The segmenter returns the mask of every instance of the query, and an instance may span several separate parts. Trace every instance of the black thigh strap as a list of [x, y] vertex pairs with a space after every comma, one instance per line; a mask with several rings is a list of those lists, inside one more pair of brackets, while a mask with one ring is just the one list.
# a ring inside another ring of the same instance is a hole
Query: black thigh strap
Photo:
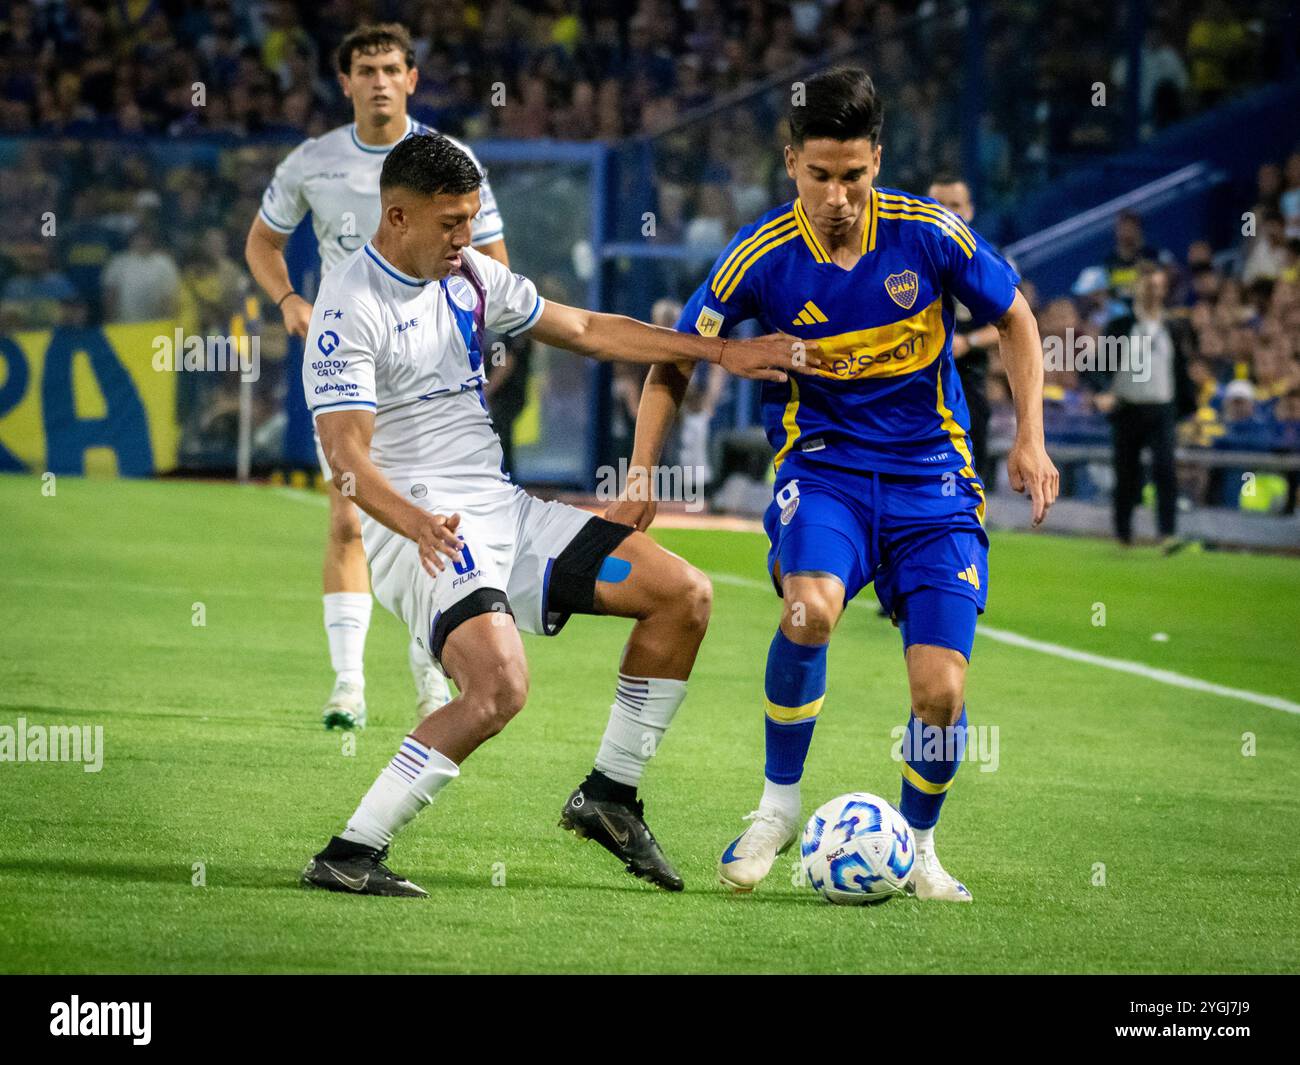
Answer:
[[552, 572], [546, 607], [547, 611], [563, 615], [594, 613], [594, 596], [598, 573], [604, 560], [629, 536], [635, 531], [633, 527], [594, 516], [582, 527], [574, 538], [556, 559]]
[[480, 588], [460, 600], [445, 612], [439, 613], [434, 621], [431, 636], [431, 654], [440, 661], [445, 642], [452, 631], [465, 622], [481, 614], [499, 612], [514, 616], [508, 598], [504, 592], [494, 588]]

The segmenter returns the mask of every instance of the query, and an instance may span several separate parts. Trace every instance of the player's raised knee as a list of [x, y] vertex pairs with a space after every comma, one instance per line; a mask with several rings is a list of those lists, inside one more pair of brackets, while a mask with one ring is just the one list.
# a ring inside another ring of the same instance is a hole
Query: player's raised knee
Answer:
[[803, 645], [814, 645], [828, 642], [843, 609], [843, 595], [837, 584], [832, 590], [815, 585], [790, 588], [786, 590], [781, 629], [792, 642]]
[[682, 615], [683, 621], [687, 626], [703, 631], [707, 626], [711, 614], [713, 593], [711, 581], [704, 573], [689, 564], [683, 563], [671, 590], [671, 600]]
[[912, 671], [911, 682], [912, 707], [915, 714], [928, 724], [944, 726], [955, 723], [960, 716], [964, 700], [964, 670], [955, 663], [929, 663], [925, 669]]
[[526, 703], [529, 689], [529, 681], [526, 665], [522, 662], [506, 661], [493, 665], [469, 682], [463, 694], [466, 702], [472, 709], [477, 718], [483, 739], [496, 735], [516, 716]]

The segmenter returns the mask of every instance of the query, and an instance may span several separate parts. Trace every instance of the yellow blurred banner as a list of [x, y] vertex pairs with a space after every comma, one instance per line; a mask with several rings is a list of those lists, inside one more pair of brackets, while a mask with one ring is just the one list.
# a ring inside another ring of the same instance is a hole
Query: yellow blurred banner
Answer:
[[176, 373], [156, 370], [152, 363], [157, 337], [173, 335], [175, 322], [149, 322], [92, 328], [80, 327], [0, 335], [0, 470], [102, 475], [143, 476], [166, 472], [176, 467], [179, 432], [176, 415]]

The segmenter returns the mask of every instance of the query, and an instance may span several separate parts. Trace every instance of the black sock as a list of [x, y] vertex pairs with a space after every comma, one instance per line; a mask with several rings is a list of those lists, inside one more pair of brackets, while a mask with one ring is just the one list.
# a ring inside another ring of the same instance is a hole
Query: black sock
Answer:
[[610, 778], [598, 770], [594, 768], [581, 785], [582, 792], [590, 798], [599, 801], [607, 801], [630, 805], [637, 800], [637, 790], [635, 786], [623, 784]]
[[333, 836], [325, 848], [316, 857], [323, 859], [329, 859], [344, 860], [375, 853], [375, 848], [344, 839], [338, 836]]

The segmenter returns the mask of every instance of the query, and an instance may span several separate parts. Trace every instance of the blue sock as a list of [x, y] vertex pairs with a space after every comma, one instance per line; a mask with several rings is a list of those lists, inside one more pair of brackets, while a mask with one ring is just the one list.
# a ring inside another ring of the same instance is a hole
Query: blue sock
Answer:
[[965, 705], [956, 724], [946, 728], [927, 726], [912, 713], [903, 742], [903, 779], [899, 809], [913, 829], [930, 829], [937, 823], [946, 794], [955, 776], [965, 751], [967, 720]]
[[778, 629], [769, 648], [765, 682], [766, 704], [765, 735], [766, 754], [765, 777], [775, 784], [795, 784], [800, 780], [816, 720], [825, 697], [827, 645], [806, 646], [793, 643]]

